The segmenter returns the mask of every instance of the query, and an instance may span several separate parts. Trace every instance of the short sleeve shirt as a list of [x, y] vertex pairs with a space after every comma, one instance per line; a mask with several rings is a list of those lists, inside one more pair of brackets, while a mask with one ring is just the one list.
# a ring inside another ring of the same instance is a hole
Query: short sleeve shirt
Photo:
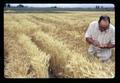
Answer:
[[96, 40], [100, 42], [100, 44], [106, 44], [110, 42], [113, 44], [115, 44], [115, 27], [111, 24], [110, 24], [108, 29], [107, 30], [102, 32], [99, 30], [99, 26], [98, 21], [94, 21], [90, 23], [88, 28], [85, 34], [85, 38], [87, 38], [88, 37], [94, 39], [92, 40]]

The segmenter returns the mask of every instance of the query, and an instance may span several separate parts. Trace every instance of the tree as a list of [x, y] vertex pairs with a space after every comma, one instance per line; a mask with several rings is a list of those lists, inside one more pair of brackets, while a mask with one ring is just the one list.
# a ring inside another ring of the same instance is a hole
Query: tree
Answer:
[[7, 6], [9, 9], [11, 7], [9, 3]]
[[96, 9], [99, 9], [101, 7], [97, 6], [96, 5]]
[[53, 8], [57, 8], [57, 6], [52, 6], [54, 7], [50, 7]]
[[54, 6], [54, 8], [57, 8], [57, 6]]
[[22, 4], [19, 4], [17, 7], [21, 8], [24, 7]]

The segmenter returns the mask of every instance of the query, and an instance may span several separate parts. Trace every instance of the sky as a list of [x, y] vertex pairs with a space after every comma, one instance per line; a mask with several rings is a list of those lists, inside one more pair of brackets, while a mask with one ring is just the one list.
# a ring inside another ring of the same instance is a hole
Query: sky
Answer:
[[[92, 8], [97, 6], [95, 5], [99, 6], [108, 7], [114, 7], [114, 4], [50, 4], [49, 3], [45, 4], [41, 4], [35, 3], [37, 4], [22, 4], [22, 5], [30, 7], [51, 7], [56, 6], [62, 8], [73, 8], [77, 7], [88, 8]], [[12, 4], [11, 2], [11, 6], [16, 6], [20, 4]]]

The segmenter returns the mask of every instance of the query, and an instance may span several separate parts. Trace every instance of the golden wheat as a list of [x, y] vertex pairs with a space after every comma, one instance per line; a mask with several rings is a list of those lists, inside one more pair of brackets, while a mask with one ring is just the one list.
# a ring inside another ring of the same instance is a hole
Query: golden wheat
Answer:
[[32, 77], [39, 78], [46, 78], [50, 77], [48, 75], [49, 62], [50, 56], [45, 53], [40, 50], [38, 50], [37, 46], [33, 43], [29, 37], [24, 34], [14, 34], [10, 33], [12, 34], [5, 34], [4, 36], [5, 40], [4, 38], [5, 44], [5, 51], [7, 52], [5, 61], [9, 61], [9, 62], [5, 64], [5, 76], [8, 77], [13, 78], [30, 77], [34, 78]]
[[72, 78], [110, 78], [114, 77], [115, 71], [115, 66], [114, 55], [115, 49], [113, 50], [113, 54], [112, 58], [109, 62], [103, 63], [98, 60], [98, 58], [91, 56], [87, 53], [88, 45], [85, 40], [84, 37], [85, 32], [90, 22], [94, 20], [98, 20], [99, 15], [105, 15], [103, 14], [110, 16], [112, 24], [116, 24], [114, 22], [114, 13], [112, 12], [68, 12], [66, 13], [58, 13], [60, 14], [52, 13], [33, 13], [25, 14], [17, 13], [19, 14], [13, 13], [5, 13], [4, 16], [4, 40], [5, 66], [5, 77], [9, 77], [18, 78], [16, 77], [25, 78], [47, 78], [49, 77], [48, 73], [50, 72], [48, 70], [50, 66], [50, 68], [55, 75], [59, 77]]

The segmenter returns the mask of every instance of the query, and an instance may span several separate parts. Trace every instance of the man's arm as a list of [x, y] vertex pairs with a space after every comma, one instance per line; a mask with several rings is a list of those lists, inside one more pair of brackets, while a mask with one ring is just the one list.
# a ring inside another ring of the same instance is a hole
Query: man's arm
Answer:
[[88, 43], [98, 47], [103, 49], [108, 48], [108, 49], [116, 47], [115, 46], [115, 44], [113, 44], [110, 42], [106, 45], [100, 45], [98, 41], [93, 40], [93, 39], [88, 37], [87, 39], [86, 37], [86, 40]]
[[100, 46], [99, 42], [94, 40], [91, 38], [87, 37], [86, 40], [88, 43], [98, 47], [100, 47]]
[[110, 42], [106, 45], [104, 45], [99, 48], [104, 48], [102, 49], [106, 48], [111, 49], [109, 48], [114, 48], [115, 46], [115, 44], [113, 44]]
[[97, 40], [93, 40], [92, 37], [95, 26], [97, 22], [93, 22], [91, 23], [90, 23], [88, 28], [85, 34], [86, 41], [90, 44], [91, 44], [98, 47], [100, 46], [99, 42]]
[[107, 46], [107, 48], [114, 48], [115, 46], [115, 44], [109, 43]]
[[92, 38], [87, 37], [86, 40], [89, 44], [93, 44], [93, 42], [94, 42]]
[[101, 48], [108, 48], [108, 49], [116, 47], [115, 46], [115, 27], [112, 25], [109, 26], [112, 27], [112, 31], [113, 30], [110, 37], [111, 37], [111, 39], [109, 43], [105, 45], [101, 46]]

